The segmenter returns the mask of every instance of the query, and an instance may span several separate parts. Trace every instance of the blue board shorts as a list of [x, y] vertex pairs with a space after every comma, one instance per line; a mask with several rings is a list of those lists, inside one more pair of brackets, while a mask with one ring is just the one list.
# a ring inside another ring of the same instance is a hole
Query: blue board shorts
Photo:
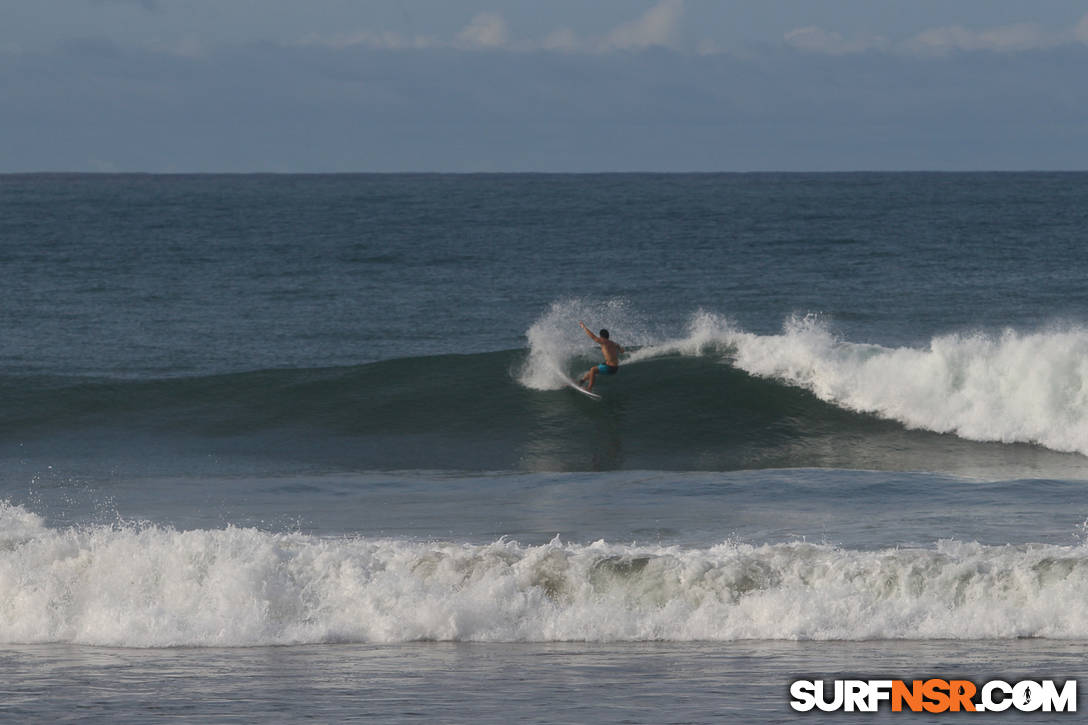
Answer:
[[598, 374], [608, 375], [612, 375], [616, 374], [618, 370], [618, 366], [610, 366], [606, 364], [602, 363], [597, 366]]

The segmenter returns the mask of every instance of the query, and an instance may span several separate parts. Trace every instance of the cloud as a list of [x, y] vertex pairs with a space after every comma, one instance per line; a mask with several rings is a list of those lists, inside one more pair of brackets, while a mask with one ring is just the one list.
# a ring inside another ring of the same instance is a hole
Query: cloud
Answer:
[[1088, 44], [1088, 14], [1085, 14], [1073, 30], [1049, 31], [1035, 23], [1021, 23], [977, 29], [972, 29], [957, 25], [930, 28], [904, 40], [892, 42], [881, 36], [869, 36], [847, 38], [836, 32], [813, 26], [798, 28], [785, 34], [784, 40], [787, 45], [800, 51], [829, 55], [847, 55], [875, 50], [921, 56], [941, 56], [956, 52], [982, 52], [1010, 53], [1049, 49], [1076, 42]]
[[419, 35], [407, 36], [388, 31], [377, 32], [368, 30], [324, 36], [311, 33], [300, 40], [296, 45], [314, 47], [323, 47], [339, 50], [356, 47], [362, 47], [378, 50], [400, 50], [438, 48], [458, 48], [464, 50], [497, 49], [511, 49], [507, 24], [501, 16], [493, 13], [483, 13], [476, 16], [460, 32], [454, 41], [445, 40], [432, 36]]
[[483, 13], [476, 16], [458, 35], [458, 39], [462, 45], [470, 48], [493, 49], [502, 48], [508, 44], [508, 30], [505, 20], [499, 15], [492, 13]]
[[398, 50], [406, 49], [447, 48], [466, 50], [544, 51], [570, 53], [597, 53], [628, 50], [640, 50], [656, 46], [672, 47], [683, 10], [683, 0], [662, 0], [638, 18], [618, 25], [602, 37], [583, 39], [568, 27], [561, 27], [538, 39], [512, 39], [506, 20], [496, 13], [482, 13], [477, 15], [451, 40], [428, 36], [405, 37], [396, 33], [365, 30], [328, 36], [309, 34], [294, 45], [342, 49], [361, 46], [373, 49]]
[[683, 13], [683, 0], [663, 0], [638, 18], [620, 25], [607, 34], [601, 44], [603, 50], [632, 50], [643, 49], [653, 46], [671, 46], [680, 18]]
[[[418, 35], [408, 36], [386, 31], [365, 30], [328, 36], [308, 35], [296, 44], [341, 49], [357, 46], [383, 50], [454, 49], [466, 51], [493, 50], [590, 54], [643, 50], [654, 47], [665, 47], [702, 56], [730, 53], [744, 55], [740, 49], [724, 48], [711, 37], [681, 48], [680, 27], [685, 11], [684, 0], [661, 0], [641, 15], [618, 25], [599, 36], [581, 36], [565, 25], [541, 37], [513, 37], [505, 19], [497, 13], [487, 12], [476, 15], [453, 37]], [[1047, 49], [1075, 43], [1088, 44], [1088, 13], [1073, 27], [1052, 31], [1032, 22], [974, 29], [957, 25], [929, 28], [910, 37], [891, 39], [882, 35], [865, 34], [849, 36], [817, 26], [798, 27], [784, 34], [783, 41], [786, 46], [800, 52], [833, 56], [846, 56], [872, 52], [919, 56], [943, 56], [951, 53], [984, 51], [1006, 53]], [[136, 0], [101, 0], [105, 2], [132, 2]]]
[[571, 29], [564, 27], [554, 31], [544, 38], [540, 45], [543, 50], [571, 52], [580, 49], [579, 39]]
[[977, 51], [1010, 52], [1044, 49], [1063, 44], [1068, 38], [1063, 34], [1047, 32], [1035, 23], [1021, 23], [1012, 25], [976, 30], [967, 29], [960, 26], [950, 26], [928, 29], [910, 39], [905, 45], [905, 49], [936, 54], [943, 54], [956, 51]]
[[842, 55], [860, 53], [875, 49], [881, 49], [887, 47], [888, 43], [883, 37], [877, 36], [866, 37], [858, 39], [848, 40], [838, 33], [826, 31], [818, 27], [810, 26], [793, 30], [785, 34], [785, 42], [793, 48], [804, 51], [832, 55]]
[[392, 50], [419, 49], [441, 47], [448, 45], [431, 36], [422, 36], [418, 35], [410, 37], [387, 31], [375, 32], [365, 30], [347, 34], [338, 34], [331, 36], [322, 36], [315, 34], [307, 35], [295, 45], [323, 47], [338, 50], [359, 46], [379, 50]]

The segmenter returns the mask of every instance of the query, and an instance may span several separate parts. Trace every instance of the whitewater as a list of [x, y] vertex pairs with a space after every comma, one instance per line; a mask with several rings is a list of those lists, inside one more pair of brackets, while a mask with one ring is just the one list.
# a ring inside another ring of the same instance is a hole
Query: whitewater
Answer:
[[859, 550], [802, 542], [756, 545], [727, 541], [705, 548], [596, 542], [525, 545], [505, 538], [485, 545], [361, 537], [326, 537], [243, 528], [183, 531], [152, 524], [47, 528], [37, 516], [17, 506], [0, 503], [0, 643], [64, 642], [114, 647], [249, 646], [344, 642], [389, 643], [416, 641], [542, 642], [931, 639], [1088, 638], [1088, 613], [1079, 605], [1088, 595], [1088, 548], [1050, 545], [991, 546], [942, 540], [932, 547]]
[[699, 309], [690, 315], [678, 336], [654, 327], [626, 298], [602, 301], [574, 299], [555, 302], [527, 331], [528, 350], [523, 367], [515, 373], [520, 384], [535, 390], [559, 389], [566, 372], [586, 363], [586, 352], [577, 321], [590, 315], [633, 351], [623, 359], [624, 366], [676, 356], [709, 358], [756, 376], [782, 382], [814, 393], [819, 399], [849, 411], [875, 415], [913, 429], [952, 434], [973, 441], [1037, 444], [1056, 451], [1088, 454], [1088, 328], [1070, 325], [1033, 331], [1003, 330], [999, 332], [971, 331], [938, 335], [920, 347], [891, 347], [845, 340], [834, 331], [834, 321], [820, 315], [790, 316], [779, 335], [762, 335], [746, 332], [727, 316]]

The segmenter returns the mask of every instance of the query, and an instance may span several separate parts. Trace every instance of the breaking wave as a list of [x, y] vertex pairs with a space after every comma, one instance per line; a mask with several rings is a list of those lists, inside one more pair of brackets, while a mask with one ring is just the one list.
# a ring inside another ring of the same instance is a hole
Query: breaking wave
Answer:
[[[1088, 330], [1079, 328], [949, 334], [917, 347], [893, 347], [843, 340], [820, 318], [791, 318], [777, 335], [747, 332], [725, 317], [699, 310], [678, 331], [658, 328], [624, 302], [569, 300], [555, 303], [527, 331], [528, 349], [392, 360], [350, 367], [270, 370], [201, 377], [136, 380], [0, 376], [0, 447], [36, 444], [41, 451], [80, 451], [100, 458], [117, 448], [123, 457], [155, 455], [167, 463], [181, 450], [365, 470], [394, 469], [550, 470], [738, 470], [797, 467], [958, 471], [992, 464], [1037, 471], [1080, 469], [1088, 452]], [[618, 375], [599, 382], [604, 401], [591, 401], [565, 388], [566, 382], [599, 360], [601, 354], [577, 325], [583, 319], [595, 328], [608, 327], [627, 349]]]
[[235, 646], [337, 642], [470, 641], [507, 642], [785, 639], [897, 639], [1088, 638], [1088, 552], [1082, 547], [1046, 545], [996, 546], [946, 540], [933, 547], [862, 551], [805, 543], [753, 545], [729, 541], [707, 548], [626, 545], [613, 543], [524, 545], [506, 539], [483, 545], [368, 538], [329, 538], [237, 528], [183, 531], [155, 525], [95, 526], [50, 529], [36, 516], [16, 506], [0, 503], [0, 643], [64, 642], [124, 647]]
[[543, 390], [562, 386], [553, 371], [568, 368], [578, 349], [586, 346], [575, 321], [582, 316], [601, 320], [614, 329], [613, 338], [638, 347], [624, 362], [630, 366], [672, 356], [698, 357], [720, 361], [751, 375], [807, 390], [823, 401], [848, 411], [875, 415], [918, 430], [948, 433], [973, 441], [1038, 444], [1057, 451], [1088, 454], [1088, 329], [1078, 326], [1027, 332], [1008, 329], [999, 333], [969, 332], [938, 336], [922, 347], [890, 347], [842, 340], [817, 315], [787, 319], [780, 335], [758, 335], [742, 330], [726, 317], [700, 310], [689, 318], [684, 334], [673, 338], [650, 335], [640, 317], [622, 303], [591, 303], [575, 300], [556, 303], [527, 333], [530, 350], [518, 380], [529, 388]]

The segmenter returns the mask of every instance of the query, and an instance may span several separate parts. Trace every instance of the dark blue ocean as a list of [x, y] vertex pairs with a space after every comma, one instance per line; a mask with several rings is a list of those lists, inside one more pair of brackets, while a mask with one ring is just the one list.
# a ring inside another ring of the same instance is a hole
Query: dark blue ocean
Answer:
[[[863, 174], [154, 176], [0, 175], [0, 717], [19, 721], [284, 721], [661, 723], [794, 720], [787, 689], [794, 678], [1088, 679], [1088, 176], [1083, 173]], [[601, 358], [580, 320], [626, 347], [617, 375], [598, 379], [595, 401], [567, 386]]]

